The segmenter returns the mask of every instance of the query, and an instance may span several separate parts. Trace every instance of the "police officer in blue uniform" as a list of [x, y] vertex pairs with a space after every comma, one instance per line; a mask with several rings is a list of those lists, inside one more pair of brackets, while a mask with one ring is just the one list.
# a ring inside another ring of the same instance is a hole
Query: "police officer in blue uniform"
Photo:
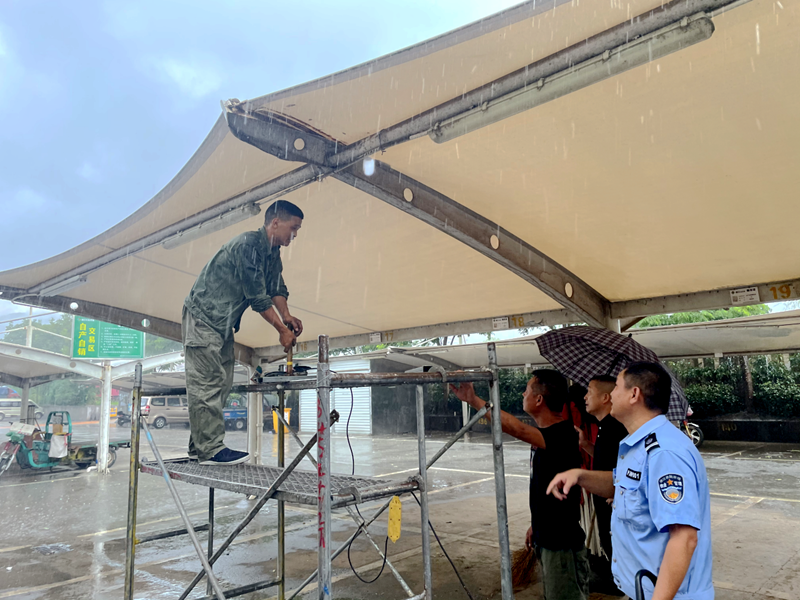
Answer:
[[611, 527], [614, 558], [611, 569], [617, 586], [630, 597], [635, 597], [634, 578], [638, 570], [647, 569], [658, 576], [655, 588], [646, 583], [645, 596], [654, 600], [713, 600], [710, 518], [710, 497], [705, 466], [699, 453], [688, 438], [666, 419], [671, 385], [670, 375], [658, 363], [634, 363], [619, 374], [612, 396], [612, 416], [624, 424], [629, 434], [620, 444], [617, 466], [613, 472], [591, 471], [576, 469], [556, 475], [547, 490], [561, 499], [576, 484], [592, 493], [614, 499]]

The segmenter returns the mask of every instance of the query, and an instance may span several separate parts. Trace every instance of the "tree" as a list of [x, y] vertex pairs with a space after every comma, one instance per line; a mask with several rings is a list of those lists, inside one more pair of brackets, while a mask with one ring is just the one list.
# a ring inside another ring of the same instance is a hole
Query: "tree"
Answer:
[[769, 314], [770, 310], [768, 306], [764, 304], [741, 307], [734, 307], [723, 309], [698, 311], [692, 312], [682, 312], [664, 315], [656, 315], [647, 317], [635, 325], [634, 328], [641, 329], [651, 327], [713, 321], [742, 317]]
[[[65, 314], [61, 314], [48, 318], [33, 319], [33, 324], [32, 345], [35, 348], [66, 355], [70, 355], [70, 341], [72, 326], [72, 316]], [[17, 322], [7, 324], [6, 331], [3, 335], [3, 341], [24, 346], [27, 338], [25, 329], [28, 319], [23, 319], [21, 324]], [[9, 330], [16, 329], [14, 332]]]

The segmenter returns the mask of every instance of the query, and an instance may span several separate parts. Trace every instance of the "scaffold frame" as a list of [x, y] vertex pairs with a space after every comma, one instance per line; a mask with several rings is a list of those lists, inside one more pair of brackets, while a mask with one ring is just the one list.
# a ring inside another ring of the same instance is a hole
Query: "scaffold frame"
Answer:
[[[431, 600], [433, 592], [430, 543], [427, 470], [487, 413], [491, 411], [492, 446], [500, 561], [502, 600], [513, 600], [498, 372], [495, 344], [488, 343], [489, 370], [445, 372], [442, 368], [421, 373], [332, 373], [329, 363], [328, 337], [319, 336], [319, 351], [316, 377], [294, 376], [268, 378], [261, 383], [233, 388], [241, 392], [278, 392], [279, 405], [272, 407], [279, 421], [277, 467], [247, 464], [232, 466], [203, 466], [188, 459], [163, 460], [146, 423], [140, 415], [141, 367], [137, 365], [133, 397], [124, 600], [133, 600], [136, 544], [173, 535], [189, 535], [202, 567], [178, 599], [184, 600], [205, 576], [207, 583], [205, 598], [221, 600], [277, 586], [279, 600], [286, 600], [284, 506], [286, 502], [317, 506], [318, 568], [288, 598], [292, 600], [317, 578], [317, 597], [321, 600], [334, 598], [330, 563], [361, 533], [382, 558], [409, 598]], [[332, 474], [330, 469], [331, 437], [330, 428], [339, 415], [330, 409], [330, 389], [382, 385], [415, 385], [418, 472], [404, 481]], [[276, 578], [223, 590], [213, 572], [213, 565], [270, 499], [278, 503], [278, 550]], [[384, 554], [367, 529], [388, 507], [392, 497], [419, 491], [424, 588], [416, 595]], [[426, 452], [424, 408], [424, 385], [481, 382], [490, 384], [490, 401], [428, 461]], [[136, 539], [136, 514], [139, 472], [161, 476], [165, 480], [185, 527], [176, 531], [140, 539]], [[258, 499], [223, 543], [214, 550], [214, 495], [217, 488], [245, 494]], [[314, 389], [318, 392], [316, 433], [305, 444], [284, 419], [285, 390]], [[209, 487], [208, 523], [198, 526], [191, 524], [172, 480]], [[355, 532], [334, 551], [331, 544], [331, 510], [344, 507], [357, 526]], [[284, 466], [285, 430], [303, 447], [288, 465]], [[365, 519], [352, 505], [387, 499], [370, 517]], [[151, 461], [139, 461], [140, 432], [142, 428], [155, 458]], [[195, 532], [208, 529], [207, 550], [203, 550]], [[301, 471], [297, 467], [307, 457], [316, 471]], [[169, 395], [186, 394], [185, 387], [159, 391]], [[316, 459], [309, 454], [316, 444]]]

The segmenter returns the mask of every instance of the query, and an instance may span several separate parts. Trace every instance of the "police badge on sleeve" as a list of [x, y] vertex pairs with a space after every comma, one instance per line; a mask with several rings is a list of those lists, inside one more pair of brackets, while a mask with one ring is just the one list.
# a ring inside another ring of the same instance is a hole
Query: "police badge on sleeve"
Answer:
[[662, 496], [668, 503], [675, 504], [679, 503], [684, 496], [684, 482], [681, 475], [673, 474], [668, 474], [661, 477], [658, 481], [660, 492]]

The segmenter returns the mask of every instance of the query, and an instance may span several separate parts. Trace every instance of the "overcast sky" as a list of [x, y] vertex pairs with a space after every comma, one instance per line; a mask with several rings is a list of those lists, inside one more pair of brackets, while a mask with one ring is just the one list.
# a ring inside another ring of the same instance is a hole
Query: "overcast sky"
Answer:
[[[515, 0], [384, 0], [380, 2], [328, 1], [157, 1], [5, 1], [0, 16], [0, 164], [1, 270], [22, 266], [58, 254], [110, 228], [145, 203], [176, 175], [204, 139], [221, 112], [220, 99], [256, 97], [332, 73], [411, 45], [519, 3]], [[0, 319], [18, 313], [8, 302], [0, 302]]]

